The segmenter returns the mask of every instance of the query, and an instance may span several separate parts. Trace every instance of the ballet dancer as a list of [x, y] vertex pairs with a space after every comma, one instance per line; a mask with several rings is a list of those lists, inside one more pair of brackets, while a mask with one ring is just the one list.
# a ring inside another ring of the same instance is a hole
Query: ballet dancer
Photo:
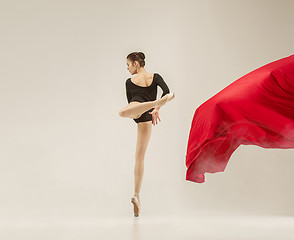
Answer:
[[[127, 79], [125, 84], [126, 86], [126, 94], [128, 102], [128, 105], [119, 111], [119, 115], [122, 117], [132, 118], [137, 124], [137, 141], [135, 157], [134, 182], [134, 194], [131, 199], [134, 209], [134, 216], [138, 218], [140, 210], [140, 200], [139, 195], [141, 187], [144, 168], [144, 158], [145, 154], [151, 134], [152, 124], [155, 126], [158, 123], [157, 120], [161, 121], [159, 117], [159, 109], [167, 102], [171, 100], [175, 97], [175, 93], [170, 93], [169, 88], [159, 73], [149, 73], [144, 69], [145, 63], [145, 55], [141, 52], [132, 52], [127, 57], [127, 69], [132, 75], [137, 74], [135, 77]], [[156, 99], [157, 93], [157, 85], [159, 85], [163, 92], [160, 99]]]

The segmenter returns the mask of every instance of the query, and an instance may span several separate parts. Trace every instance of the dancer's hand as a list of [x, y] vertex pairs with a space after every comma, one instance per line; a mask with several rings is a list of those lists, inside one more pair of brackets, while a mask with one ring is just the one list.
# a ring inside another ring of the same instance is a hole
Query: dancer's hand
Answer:
[[153, 111], [148, 114], [152, 114], [152, 123], [154, 126], [159, 123], [157, 123], [157, 118], [160, 122], [161, 120], [159, 117], [159, 111], [160, 107], [155, 107]]

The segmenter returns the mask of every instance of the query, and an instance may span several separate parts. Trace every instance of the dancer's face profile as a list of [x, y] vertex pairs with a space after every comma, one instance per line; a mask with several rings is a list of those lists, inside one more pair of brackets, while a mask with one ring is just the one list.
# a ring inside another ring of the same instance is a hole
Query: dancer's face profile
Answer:
[[127, 69], [132, 75], [136, 73], [137, 73], [137, 69], [139, 65], [137, 61], [133, 62], [128, 59], [127, 60], [127, 67], [128, 65]]

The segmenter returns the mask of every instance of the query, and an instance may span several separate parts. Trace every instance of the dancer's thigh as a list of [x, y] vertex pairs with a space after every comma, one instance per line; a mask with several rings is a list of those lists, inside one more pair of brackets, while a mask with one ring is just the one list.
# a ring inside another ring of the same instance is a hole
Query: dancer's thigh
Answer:
[[[128, 104], [130, 105], [139, 104], [142, 102], [133, 101]], [[133, 119], [137, 119], [140, 118], [142, 114], [140, 114]]]
[[137, 140], [136, 155], [136, 159], [143, 159], [145, 155], [146, 150], [148, 145], [151, 134], [152, 128], [152, 122], [150, 121], [146, 122], [141, 122], [136, 125], [138, 125], [137, 130]]

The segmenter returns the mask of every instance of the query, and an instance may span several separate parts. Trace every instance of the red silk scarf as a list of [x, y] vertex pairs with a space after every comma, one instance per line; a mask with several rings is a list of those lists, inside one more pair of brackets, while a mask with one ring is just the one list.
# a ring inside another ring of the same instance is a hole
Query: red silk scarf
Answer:
[[186, 160], [187, 171], [186, 174], [186, 180], [201, 183], [205, 181], [204, 173], [215, 173], [224, 171], [231, 155], [241, 144], [246, 145], [256, 145], [265, 148], [294, 148], [294, 55], [272, 62], [249, 73], [235, 81], [211, 98], [198, 107], [195, 111], [191, 125], [187, 147]]

